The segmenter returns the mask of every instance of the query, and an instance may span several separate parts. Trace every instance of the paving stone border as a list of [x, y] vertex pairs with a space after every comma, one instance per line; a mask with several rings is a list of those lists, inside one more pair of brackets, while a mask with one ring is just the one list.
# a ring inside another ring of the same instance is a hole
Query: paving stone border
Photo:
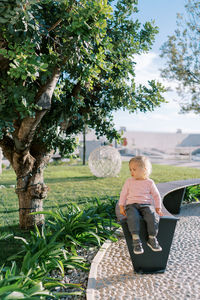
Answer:
[[110, 240], [106, 240], [99, 250], [94, 258], [90, 267], [90, 272], [89, 272], [87, 288], [86, 293], [86, 299], [89, 300], [94, 300], [95, 298], [95, 292], [97, 284], [97, 271], [99, 263], [100, 263], [109, 247], [110, 247], [112, 243]]

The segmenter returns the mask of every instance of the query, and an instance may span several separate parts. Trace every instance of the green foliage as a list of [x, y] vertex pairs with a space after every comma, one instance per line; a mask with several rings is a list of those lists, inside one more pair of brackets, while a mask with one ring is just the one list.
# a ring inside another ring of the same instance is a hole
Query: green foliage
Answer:
[[[116, 215], [115, 214], [115, 208], [117, 200], [115, 199], [110, 198], [106, 199], [106, 202], [101, 202], [99, 198], [97, 198], [93, 200], [94, 204], [92, 206], [91, 203], [87, 209], [87, 214], [91, 216], [96, 215], [102, 215], [102, 214], [106, 217], [110, 219], [115, 219]], [[109, 226], [110, 228], [113, 226]]]
[[[5, 300], [10, 299], [17, 299], [15, 300], [22, 299], [48, 299], [49, 296], [52, 299], [60, 299], [61, 293], [57, 292], [50, 291], [57, 287], [70, 287], [74, 288], [75, 287], [80, 289], [80, 285], [76, 284], [64, 284], [59, 281], [59, 279], [55, 280], [53, 278], [49, 278], [46, 276], [40, 278], [42, 279], [35, 278], [32, 268], [29, 269], [25, 275], [17, 266], [15, 260], [10, 267], [6, 267], [2, 266], [0, 270], [0, 298]], [[79, 292], [71, 293], [67, 292], [63, 292], [62, 295], [80, 295], [83, 293]], [[39, 266], [37, 266], [37, 267], [39, 271]]]
[[7, 74], [9, 75], [11, 79], [16, 79], [21, 78], [19, 79], [25, 80], [30, 79], [31, 82], [34, 82], [39, 75], [40, 72], [46, 72], [47, 70], [48, 64], [41, 61], [41, 58], [35, 52], [35, 46], [36, 45], [32, 44], [30, 37], [21, 45], [16, 44], [12, 45], [9, 46], [10, 50], [7, 51], [6, 49], [0, 49], [0, 53], [3, 57], [9, 59], [7, 60], [12, 61], [9, 66], [10, 66], [10, 69]]
[[162, 52], [161, 57], [164, 57], [166, 59], [166, 63], [165, 67], [162, 71], [162, 76], [171, 80], [177, 82], [177, 90], [181, 96], [181, 112], [193, 111], [196, 113], [200, 112], [199, 104], [200, 86], [199, 84], [200, 80], [200, 62], [199, 58], [200, 52], [200, 35], [199, 28], [200, 24], [199, 17], [200, 9], [200, 5], [199, 1], [195, 0], [187, 0], [185, 6], [185, 13], [181, 14], [177, 14], [177, 27], [173, 35], [169, 36], [167, 41], [163, 45], [161, 49]]
[[36, 278], [43, 278], [47, 274], [54, 270], [58, 269], [61, 275], [64, 276], [65, 270], [75, 268], [86, 268], [82, 258], [77, 256], [73, 256], [64, 249], [64, 242], [57, 242], [59, 236], [60, 236], [62, 229], [53, 235], [46, 231], [45, 227], [42, 227], [41, 233], [36, 225], [36, 231], [31, 233], [31, 239], [27, 240], [21, 237], [15, 237], [16, 239], [20, 239], [24, 245], [23, 249], [15, 255], [8, 258], [8, 260], [13, 260], [23, 258], [23, 261], [21, 269], [25, 275], [31, 268], [32, 270], [32, 275]]
[[196, 201], [197, 202], [199, 202], [200, 200], [200, 185], [196, 185], [198, 186], [194, 186], [188, 187], [186, 189], [186, 194], [185, 192], [184, 202], [188, 203]]
[[[81, 247], [86, 248], [93, 246], [100, 246], [105, 239], [116, 240], [113, 236], [114, 228], [120, 226], [113, 221], [114, 213], [114, 206], [113, 204], [117, 202], [112, 201], [112, 205], [109, 205], [109, 203], [102, 203], [97, 199], [95, 204], [91, 205], [87, 208], [81, 210], [80, 207], [73, 203], [69, 204], [67, 202], [66, 207], [64, 212], [59, 208], [56, 209], [56, 211], [44, 211], [41, 213], [50, 217], [46, 221], [47, 226], [51, 229], [51, 234], [54, 236], [58, 235], [58, 240], [64, 241], [65, 247], [71, 251], [71, 252], [76, 253], [77, 247]], [[40, 214], [38, 212], [31, 214]]]
[[13, 235], [14, 234], [4, 232], [4, 234], [3, 232], [0, 236], [0, 242], [2, 240], [6, 240], [12, 237]]
[[20, 275], [15, 262], [13, 262], [11, 267], [2, 267], [0, 271], [0, 298], [3, 299], [19, 299], [23, 298], [28, 299], [37, 299], [38, 297], [42, 297], [39, 299], [45, 299], [44, 296], [52, 294], [49, 291], [45, 289], [41, 281], [36, 281], [29, 278], [29, 273], [27, 276], [22, 273]]
[[162, 94], [164, 87], [152, 80], [147, 87], [135, 85], [135, 56], [148, 51], [151, 47], [158, 29], [153, 23], [147, 22], [143, 25], [133, 16], [137, 13], [137, 0], [118, 0], [115, 6], [111, 7], [112, 1], [87, 0], [79, 1], [64, 0], [60, 1], [44, 0], [40, 1], [12, 0], [6, 1], [0, 0], [0, 75], [1, 79], [0, 96], [0, 139], [7, 134], [11, 137], [16, 127], [16, 121], [19, 128], [23, 119], [33, 117], [42, 109], [38, 100], [47, 85], [49, 79], [53, 78], [55, 70], [59, 69], [59, 79], [50, 99], [51, 106], [39, 126], [35, 128], [35, 138], [31, 145], [44, 145], [48, 150], [58, 148], [63, 153], [73, 153], [75, 142], [73, 135], [81, 131], [84, 125], [95, 129], [98, 135], [107, 135], [108, 139], [119, 138], [119, 134], [115, 130], [113, 125], [112, 112], [121, 108], [127, 109], [131, 112], [152, 110], [164, 101]]

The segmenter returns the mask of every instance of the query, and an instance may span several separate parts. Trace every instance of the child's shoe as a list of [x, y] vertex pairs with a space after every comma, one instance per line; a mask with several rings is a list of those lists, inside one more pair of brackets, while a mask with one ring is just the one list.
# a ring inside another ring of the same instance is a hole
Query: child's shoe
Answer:
[[159, 244], [156, 237], [149, 237], [148, 242], [147, 240], [147, 245], [154, 251], [162, 251], [162, 248]]
[[144, 252], [141, 241], [139, 240], [141, 239], [133, 239], [133, 250], [134, 254], [142, 254]]

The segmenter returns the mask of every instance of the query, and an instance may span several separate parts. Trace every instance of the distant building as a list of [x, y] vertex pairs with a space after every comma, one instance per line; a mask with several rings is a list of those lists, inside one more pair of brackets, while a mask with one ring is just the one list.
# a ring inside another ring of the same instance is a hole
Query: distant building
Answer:
[[145, 149], [152, 150], [156, 150], [162, 152], [169, 153], [173, 152], [177, 145], [181, 143], [188, 135], [188, 134], [179, 133], [179, 134], [175, 133], [159, 132], [153, 132], [131, 131], [126, 131], [128, 132], [124, 132], [123, 137], [126, 137], [128, 146], [129, 149], [133, 148], [137, 148], [145, 150]]
[[[156, 132], [134, 131], [123, 131], [123, 136], [122, 134], [123, 141], [121, 145], [116, 145], [114, 140], [113, 142], [113, 146], [118, 148], [118, 149], [122, 155], [138, 155], [143, 154], [148, 156], [160, 158], [173, 157], [178, 157], [184, 158], [184, 155], [188, 157], [197, 149], [200, 148], [200, 134], [192, 134], [184, 133], [180, 130], [176, 130], [178, 131], [173, 133], [163, 132]], [[86, 135], [86, 140], [89, 146], [86, 145], [86, 149], [88, 149], [87, 157], [91, 151], [89, 144], [94, 145], [96, 144], [93, 141], [99, 141], [99, 145], [104, 145], [107, 141], [106, 137], [102, 137], [98, 140], [93, 130]], [[82, 136], [80, 136], [80, 141], [82, 140]]]
[[200, 147], [200, 134], [188, 134], [186, 138], [178, 145], [176, 146], [181, 147]]
[[190, 155], [188, 156], [197, 155], [200, 151], [200, 134], [188, 134], [186, 138], [179, 144], [178, 144], [176, 148], [176, 152], [177, 152], [181, 155]]

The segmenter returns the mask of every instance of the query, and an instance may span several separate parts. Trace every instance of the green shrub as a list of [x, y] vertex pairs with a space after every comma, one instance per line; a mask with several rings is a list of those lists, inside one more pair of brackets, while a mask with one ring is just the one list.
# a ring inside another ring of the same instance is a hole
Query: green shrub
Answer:
[[[81, 295], [83, 291], [71, 293], [67, 292], [58, 293], [51, 291], [56, 287], [79, 287], [81, 290], [80, 285], [76, 284], [65, 284], [61, 283], [58, 279], [49, 278], [46, 276], [41, 277], [41, 279], [38, 279], [38, 276], [34, 277], [35, 273], [31, 267], [24, 275], [22, 269], [18, 268], [14, 260], [11, 267], [1, 267], [0, 272], [0, 299], [8, 300], [9, 299], [14, 299], [18, 300], [23, 298], [24, 299], [46, 299], [46, 297], [49, 299], [60, 299], [60, 295]], [[39, 270], [39, 266], [35, 269]]]
[[[84, 262], [82, 257], [73, 256], [66, 250], [64, 246], [64, 242], [59, 242], [58, 238], [61, 233], [62, 229], [51, 236], [48, 229], [44, 225], [40, 231], [37, 226], [35, 226], [35, 232], [31, 231], [31, 239], [27, 240], [21, 237], [15, 237], [16, 239], [20, 239], [23, 243], [23, 249], [18, 253], [8, 258], [10, 260], [23, 259], [22, 267], [22, 271], [25, 275], [31, 267], [34, 270], [31, 272], [35, 273], [34, 277], [37, 276], [42, 277], [46, 274], [54, 270], [58, 269], [63, 277], [66, 269], [77, 268], [87, 269]], [[41, 268], [39, 274], [37, 268], [37, 267]]]
[[196, 185], [196, 186], [187, 187], [186, 190], [186, 192], [184, 198], [184, 202], [187, 203], [196, 202], [194, 201], [199, 202], [200, 200], [200, 185]]
[[58, 232], [57, 240], [63, 242], [68, 250], [75, 254], [78, 247], [87, 248], [93, 246], [99, 246], [107, 239], [115, 241], [117, 240], [113, 237], [114, 228], [119, 227], [119, 226], [113, 219], [113, 207], [106, 207], [110, 205], [103, 203], [96, 199], [96, 203], [85, 208], [86, 209], [81, 210], [79, 206], [73, 203], [67, 204], [66, 205], [65, 211], [64, 211], [58, 207], [55, 211], [45, 211], [34, 213], [32, 214], [44, 214], [48, 216], [46, 220], [46, 225], [49, 229], [53, 236]]

